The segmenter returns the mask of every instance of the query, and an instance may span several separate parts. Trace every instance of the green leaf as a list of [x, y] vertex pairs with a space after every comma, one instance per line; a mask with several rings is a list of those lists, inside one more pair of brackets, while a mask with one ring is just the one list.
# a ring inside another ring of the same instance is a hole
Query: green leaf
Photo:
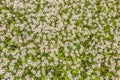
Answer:
[[105, 74], [110, 77], [111, 75], [112, 77], [112, 73], [109, 72]]
[[76, 20], [76, 26], [81, 26], [82, 25], [82, 21], [80, 20]]
[[45, 20], [45, 16], [41, 16], [40, 19], [40, 20], [44, 22]]

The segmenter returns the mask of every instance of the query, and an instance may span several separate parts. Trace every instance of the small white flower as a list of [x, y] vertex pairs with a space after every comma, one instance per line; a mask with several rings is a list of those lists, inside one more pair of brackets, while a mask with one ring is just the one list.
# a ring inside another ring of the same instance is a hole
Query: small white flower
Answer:
[[2, 51], [5, 53], [8, 51], [5, 47]]

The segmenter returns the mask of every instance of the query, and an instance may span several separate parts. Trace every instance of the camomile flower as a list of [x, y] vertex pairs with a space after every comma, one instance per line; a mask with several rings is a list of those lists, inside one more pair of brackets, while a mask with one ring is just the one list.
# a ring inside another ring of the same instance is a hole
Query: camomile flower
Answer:
[[40, 70], [36, 72], [38, 73], [35, 74], [36, 77], [41, 77], [41, 75]]
[[8, 79], [11, 75], [11, 73], [7, 72], [4, 77], [6, 79]]
[[3, 41], [5, 41], [5, 37], [3, 36], [1, 36], [0, 39]]
[[2, 51], [5, 53], [8, 51], [5, 47]]
[[0, 69], [0, 74], [3, 74], [7, 71], [5, 69], [1, 68]]

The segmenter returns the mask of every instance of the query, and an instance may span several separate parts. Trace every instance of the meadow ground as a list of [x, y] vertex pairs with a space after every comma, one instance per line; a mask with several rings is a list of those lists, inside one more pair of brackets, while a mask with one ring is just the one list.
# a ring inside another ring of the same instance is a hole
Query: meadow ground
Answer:
[[120, 76], [120, 0], [0, 0], [0, 80], [119, 80]]

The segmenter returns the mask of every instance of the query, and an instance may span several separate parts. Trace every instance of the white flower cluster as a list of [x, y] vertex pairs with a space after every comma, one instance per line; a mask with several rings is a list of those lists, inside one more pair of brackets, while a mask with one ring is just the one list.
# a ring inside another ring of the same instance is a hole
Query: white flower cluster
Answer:
[[120, 0], [1, 0], [0, 3], [0, 80], [119, 80], [120, 78]]

